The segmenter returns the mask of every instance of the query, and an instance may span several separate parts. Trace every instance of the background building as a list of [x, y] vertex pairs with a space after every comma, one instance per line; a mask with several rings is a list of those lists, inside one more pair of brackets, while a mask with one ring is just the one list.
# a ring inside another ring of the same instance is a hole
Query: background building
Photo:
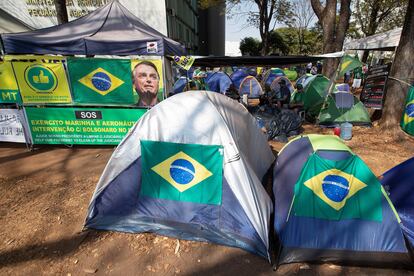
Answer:
[[[224, 0], [222, 5], [218, 7], [210, 8], [206, 10], [199, 10], [197, 4], [197, 0], [119, 0], [130, 12], [158, 31], [183, 44], [187, 49], [190, 54], [203, 55], [224, 55], [225, 39], [225, 16], [222, 10], [225, 7]], [[0, 0], [0, 32], [18, 32], [49, 27], [57, 24], [56, 13], [54, 4], [54, 0]], [[66, 0], [68, 12], [69, 20], [73, 20], [90, 12], [106, 4], [109, 0]]]

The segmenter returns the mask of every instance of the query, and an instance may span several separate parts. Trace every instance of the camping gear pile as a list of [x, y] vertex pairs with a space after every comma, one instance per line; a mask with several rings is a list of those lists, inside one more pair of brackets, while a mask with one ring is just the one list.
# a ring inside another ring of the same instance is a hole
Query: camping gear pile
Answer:
[[249, 108], [250, 111], [255, 118], [257, 122], [258, 127], [267, 134], [268, 140], [273, 140], [283, 142], [287, 142], [289, 137], [297, 135], [301, 132], [302, 119], [295, 111], [286, 109], [280, 109], [274, 106], [273, 107], [266, 104]]

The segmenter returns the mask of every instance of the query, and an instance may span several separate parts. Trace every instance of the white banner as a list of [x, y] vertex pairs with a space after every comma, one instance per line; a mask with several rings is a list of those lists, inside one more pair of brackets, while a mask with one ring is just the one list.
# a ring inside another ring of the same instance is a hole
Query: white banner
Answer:
[[[54, 0], [0, 0], [0, 10], [3, 10], [26, 25], [34, 29], [39, 29], [52, 26], [57, 24], [56, 12]], [[165, 1], [155, 0], [120, 0], [120, 3], [128, 9], [133, 14], [150, 26], [165, 35], [167, 35], [167, 26]], [[93, 11], [111, 1], [112, 0], [66, 0], [66, 3], [69, 22]], [[21, 31], [20, 29], [18, 30], [11, 30], [12, 32]]]
[[0, 109], [0, 141], [5, 142], [9, 142], [26, 143], [23, 129], [22, 122], [24, 122], [24, 115], [22, 111], [17, 109]]

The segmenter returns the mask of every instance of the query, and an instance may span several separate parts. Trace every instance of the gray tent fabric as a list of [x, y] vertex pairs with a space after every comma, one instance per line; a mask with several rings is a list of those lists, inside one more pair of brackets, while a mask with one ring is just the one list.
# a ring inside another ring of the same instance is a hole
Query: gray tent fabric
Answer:
[[334, 92], [335, 99], [335, 103], [337, 108], [346, 108], [348, 109], [353, 107], [354, 105], [354, 95], [348, 92], [336, 92], [335, 94]]
[[132, 14], [116, 0], [88, 14], [68, 23], [47, 28], [26, 32], [11, 34], [2, 34], [1, 37], [6, 54], [50, 54], [75, 55], [185, 55], [185, 48], [180, 44], [165, 36], [149, 26]]

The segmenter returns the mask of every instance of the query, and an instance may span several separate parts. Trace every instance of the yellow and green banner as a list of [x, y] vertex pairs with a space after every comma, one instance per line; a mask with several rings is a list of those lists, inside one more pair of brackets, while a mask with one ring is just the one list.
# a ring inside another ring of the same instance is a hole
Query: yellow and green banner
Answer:
[[108, 59], [86, 58], [68, 58], [68, 68], [73, 95], [75, 103], [88, 104], [113, 105], [131, 105], [137, 103], [133, 95], [131, 72], [131, 61], [128, 59]]
[[195, 59], [193, 56], [173, 56], [173, 59], [175, 63], [184, 69], [188, 71], [194, 63]]
[[104, 145], [117, 145], [124, 137], [135, 123], [146, 111], [145, 109], [97, 108], [73, 108], [69, 107], [55, 108], [46, 108], [26, 107], [25, 109], [32, 138], [34, 144], [65, 144]]
[[22, 102], [17, 83], [13, 70], [12, 64], [10, 62], [6, 61], [4, 62], [0, 62], [0, 103], [20, 103]]
[[401, 128], [407, 133], [411, 135], [414, 135], [414, 88], [412, 85], [408, 92], [404, 111], [400, 124]]
[[222, 196], [222, 180], [223, 150], [223, 146], [212, 145], [186, 144], [143, 140], [141, 142], [142, 170], [141, 195], [146, 197], [205, 204], [220, 205]]
[[72, 102], [72, 100], [66, 75], [63, 62], [65, 60], [59, 59], [48, 59], [44, 58], [40, 59], [30, 59], [30, 55], [26, 60], [22, 60], [12, 61], [12, 63], [22, 99], [24, 104], [49, 103], [55, 104], [65, 103], [67, 104]]
[[295, 186], [295, 192], [293, 210], [295, 216], [307, 217], [330, 220], [357, 219], [377, 221], [382, 221], [381, 189], [381, 185], [375, 176], [359, 157], [353, 156], [347, 159], [338, 161], [329, 160], [321, 158], [318, 154], [313, 154], [308, 159]]

